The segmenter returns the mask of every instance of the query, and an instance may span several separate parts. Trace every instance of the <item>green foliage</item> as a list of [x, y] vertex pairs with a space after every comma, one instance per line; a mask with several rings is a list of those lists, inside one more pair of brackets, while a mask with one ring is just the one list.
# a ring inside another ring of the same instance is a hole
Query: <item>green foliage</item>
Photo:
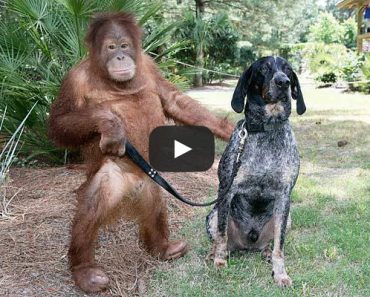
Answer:
[[311, 26], [310, 29], [309, 39], [314, 42], [322, 42], [327, 44], [338, 43], [344, 44], [348, 48], [356, 48], [357, 24], [354, 17], [346, 20], [341, 23], [329, 12], [322, 12], [319, 17], [318, 22]]
[[306, 44], [304, 43], [299, 43], [297, 44], [282, 44], [280, 48], [279, 49], [279, 55], [283, 57], [289, 61], [295, 71], [300, 72], [301, 72], [302, 65], [304, 61], [303, 56], [303, 52], [305, 48]]
[[326, 12], [322, 12], [319, 17], [319, 21], [313, 25], [310, 29], [310, 41], [321, 42], [328, 44], [335, 43], [341, 43], [344, 33], [343, 27], [339, 23], [332, 14]]
[[234, 26], [231, 22], [227, 15], [223, 13], [216, 16], [210, 20], [210, 31], [208, 44], [207, 51], [207, 60], [213, 63], [228, 63], [235, 66], [237, 54], [237, 43], [240, 37]]
[[364, 76], [366, 79], [370, 79], [370, 54], [368, 53], [367, 53], [364, 58], [365, 58], [363, 63], [362, 66], [362, 71], [364, 75]]
[[347, 56], [347, 57], [343, 62], [341, 70], [342, 77], [345, 81], [350, 82], [352, 82], [361, 79], [361, 68], [363, 64], [363, 61], [362, 57], [357, 55], [356, 52], [352, 51], [348, 51]]
[[242, 2], [244, 7], [240, 11], [240, 22], [239, 29], [243, 34], [243, 40], [249, 42], [260, 52], [275, 53], [281, 44], [291, 44], [306, 41], [309, 27], [315, 22], [318, 14], [318, 6], [314, 1], [308, 0], [289, 0], [275, 1], [271, 0], [265, 1], [247, 0]]
[[303, 54], [305, 58], [308, 62], [308, 66], [311, 73], [315, 74], [315, 79], [316, 79], [325, 83], [332, 82], [336, 82], [338, 78], [341, 78], [348, 81], [353, 81], [359, 78], [360, 74], [361, 60], [353, 51], [347, 49], [343, 44], [339, 44], [311, 43], [307, 43], [305, 47]]
[[354, 17], [346, 20], [341, 24], [343, 28], [343, 42], [346, 47], [349, 48], [353, 49], [356, 48], [357, 30], [357, 23]]
[[335, 83], [337, 80], [337, 76], [334, 72], [330, 71], [327, 71], [322, 74], [317, 76], [316, 79], [324, 83]]
[[364, 58], [361, 65], [361, 70], [365, 81], [352, 84], [350, 86], [352, 90], [354, 90], [362, 92], [368, 94], [370, 94], [370, 82], [367, 80], [370, 80], [370, 55], [368, 52], [364, 57]]
[[[195, 17], [192, 11], [185, 12], [184, 20], [179, 24], [175, 34], [176, 38], [180, 38], [187, 41], [186, 48], [176, 53], [173, 57], [194, 66], [199, 47], [201, 44], [204, 54], [204, 67], [216, 71], [220, 71], [228, 73], [233, 73], [233, 66], [238, 64], [237, 58], [238, 56], [238, 50], [237, 43], [239, 39], [239, 35], [233, 24], [225, 13], [220, 13], [212, 15], [208, 18], [203, 20]], [[211, 72], [203, 71], [203, 78], [208, 82], [215, 80], [223, 77]]]
[[225, 77], [225, 74], [235, 75], [239, 73], [236, 72], [237, 69], [228, 63], [216, 63], [213, 65], [206, 65], [207, 69], [211, 69], [216, 72], [209, 71], [205, 71], [203, 74], [204, 81], [208, 83], [213, 83], [211, 82], [217, 81], [221, 82], [226, 78], [228, 78], [227, 76]]
[[325, 11], [332, 13], [335, 17], [337, 19], [341, 21], [346, 20], [352, 16], [355, 12], [355, 10], [351, 9], [340, 9], [336, 6], [339, 1], [337, 0], [326, 0]]
[[[121, 10], [133, 12], [138, 18], [139, 23], [144, 26], [155, 18], [161, 7], [159, 1], [103, 0], [10, 0], [6, 2], [0, 17], [0, 111], [8, 105], [8, 112], [4, 124], [5, 131], [9, 133], [15, 129], [23, 119], [33, 105], [38, 102], [33, 112], [28, 119], [23, 137], [25, 141], [20, 152], [31, 159], [36, 157], [46, 161], [61, 162], [65, 156], [65, 152], [55, 148], [47, 138], [46, 131], [46, 125], [50, 105], [57, 95], [61, 80], [69, 69], [87, 55], [83, 40], [90, 16], [96, 12]], [[155, 52], [162, 47], [166, 49], [160, 56], [166, 55], [178, 46], [170, 41], [168, 37], [170, 31], [174, 29], [174, 25], [163, 22], [146, 31], [143, 46], [145, 50]]]
[[257, 59], [258, 55], [258, 54], [254, 48], [250, 43], [246, 42], [240, 42], [239, 45], [239, 66], [240, 64], [243, 68], [243, 69], [250, 65]]

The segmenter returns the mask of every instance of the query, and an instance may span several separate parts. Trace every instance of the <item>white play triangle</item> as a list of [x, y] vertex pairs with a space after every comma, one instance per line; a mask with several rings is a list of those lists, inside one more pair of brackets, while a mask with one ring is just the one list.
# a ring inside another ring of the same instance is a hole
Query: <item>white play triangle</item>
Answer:
[[192, 150], [193, 149], [183, 144], [182, 143], [175, 140], [174, 143], [174, 157], [175, 159], [184, 154]]

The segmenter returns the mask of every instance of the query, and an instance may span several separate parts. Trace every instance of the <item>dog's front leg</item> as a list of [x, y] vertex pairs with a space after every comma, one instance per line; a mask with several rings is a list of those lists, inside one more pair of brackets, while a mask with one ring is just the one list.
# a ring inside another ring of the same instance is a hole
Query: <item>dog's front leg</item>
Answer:
[[228, 238], [227, 237], [228, 219], [231, 201], [234, 195], [232, 191], [229, 191], [223, 198], [219, 204], [217, 208], [217, 231], [214, 237], [213, 249], [214, 253], [214, 265], [217, 267], [227, 267], [227, 258], [228, 254], [227, 245]]
[[292, 285], [292, 280], [288, 275], [285, 268], [283, 248], [288, 218], [289, 215], [290, 201], [289, 195], [285, 195], [278, 198], [277, 199], [274, 206], [274, 245], [272, 255], [272, 264], [273, 266], [272, 271], [272, 275], [274, 279], [278, 286], [283, 287], [288, 287]]

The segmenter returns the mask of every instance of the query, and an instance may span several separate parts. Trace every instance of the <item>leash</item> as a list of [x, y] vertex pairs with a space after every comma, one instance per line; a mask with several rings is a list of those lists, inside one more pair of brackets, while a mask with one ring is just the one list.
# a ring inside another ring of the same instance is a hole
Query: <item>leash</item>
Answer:
[[[199, 203], [193, 202], [185, 198], [180, 194], [155, 170], [151, 167], [149, 163], [145, 160], [131, 143], [127, 141], [125, 146], [126, 148], [126, 153], [137, 166], [156, 183], [180, 201], [191, 206], [201, 207], [205, 207], [210, 206], [216, 203], [222, 199], [218, 198], [212, 201], [204, 203]], [[233, 168], [231, 181], [225, 190], [223, 194], [225, 194], [230, 188], [240, 166], [240, 157], [244, 149], [244, 146], [248, 133], [246, 126], [246, 121], [244, 121], [242, 125], [241, 130], [237, 133], [240, 140], [239, 143], [237, 156]], [[224, 195], [219, 195], [220, 198]]]
[[185, 198], [176, 191], [157, 171], [152, 168], [149, 164], [140, 154], [132, 144], [127, 141], [126, 144], [126, 153], [137, 166], [144, 171], [145, 174], [149, 176], [152, 180], [164, 189], [171, 194], [177, 199], [186, 204], [191, 205], [189, 206], [204, 207], [209, 206], [215, 204], [219, 199], [214, 200], [210, 202], [203, 203], [199, 203], [193, 202]]
[[227, 193], [232, 185], [235, 178], [239, 169], [241, 161], [240, 158], [244, 150], [244, 147], [246, 139], [248, 135], [248, 131], [246, 127], [246, 120], [244, 120], [243, 125], [242, 123], [241, 129], [238, 133], [239, 141], [237, 156], [235, 160], [231, 176], [231, 180], [230, 182], [221, 194], [219, 192], [219, 198], [216, 200], [222, 200], [223, 196]]
[[236, 160], [236, 165], [238, 164], [240, 160], [239, 160], [242, 153], [244, 149], [244, 147], [245, 141], [248, 135], [248, 132], [245, 126], [246, 126], [246, 121], [244, 121], [242, 125], [241, 129], [238, 133], [238, 135], [240, 139], [239, 143], [238, 152]]
[[248, 122], [244, 119], [241, 129], [238, 133], [239, 141], [237, 156], [235, 160], [231, 175], [231, 181], [223, 191], [222, 194], [220, 192], [218, 200], [221, 200], [223, 196], [227, 193], [232, 185], [235, 178], [238, 172], [241, 162], [240, 158], [244, 150], [245, 141], [248, 136], [248, 132], [251, 133], [255, 133], [266, 132], [282, 128], [288, 120], [284, 120], [280, 123], [268, 124], [253, 125]]

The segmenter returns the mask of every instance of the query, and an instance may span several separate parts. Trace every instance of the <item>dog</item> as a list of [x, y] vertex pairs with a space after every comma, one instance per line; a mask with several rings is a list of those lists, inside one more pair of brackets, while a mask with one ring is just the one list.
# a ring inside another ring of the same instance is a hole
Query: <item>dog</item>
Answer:
[[[260, 59], [253, 63], [241, 76], [234, 92], [231, 105], [235, 112], [240, 113], [244, 110], [245, 116], [244, 120], [239, 121], [223, 154], [218, 167], [219, 186], [218, 193], [218, 201], [207, 217], [206, 222], [207, 232], [213, 242], [212, 250], [209, 254], [217, 268], [226, 266], [228, 253], [237, 250], [260, 250], [265, 257], [272, 262], [272, 276], [279, 287], [287, 287], [293, 284], [285, 269], [283, 247], [287, 226], [290, 220], [290, 196], [298, 176], [300, 163], [299, 156], [294, 135], [288, 119], [291, 113], [291, 98], [296, 100], [297, 113], [301, 115], [305, 112], [306, 108], [297, 75], [292, 69], [291, 65], [283, 58], [268, 56]], [[269, 246], [272, 239], [274, 244], [272, 252]]]

